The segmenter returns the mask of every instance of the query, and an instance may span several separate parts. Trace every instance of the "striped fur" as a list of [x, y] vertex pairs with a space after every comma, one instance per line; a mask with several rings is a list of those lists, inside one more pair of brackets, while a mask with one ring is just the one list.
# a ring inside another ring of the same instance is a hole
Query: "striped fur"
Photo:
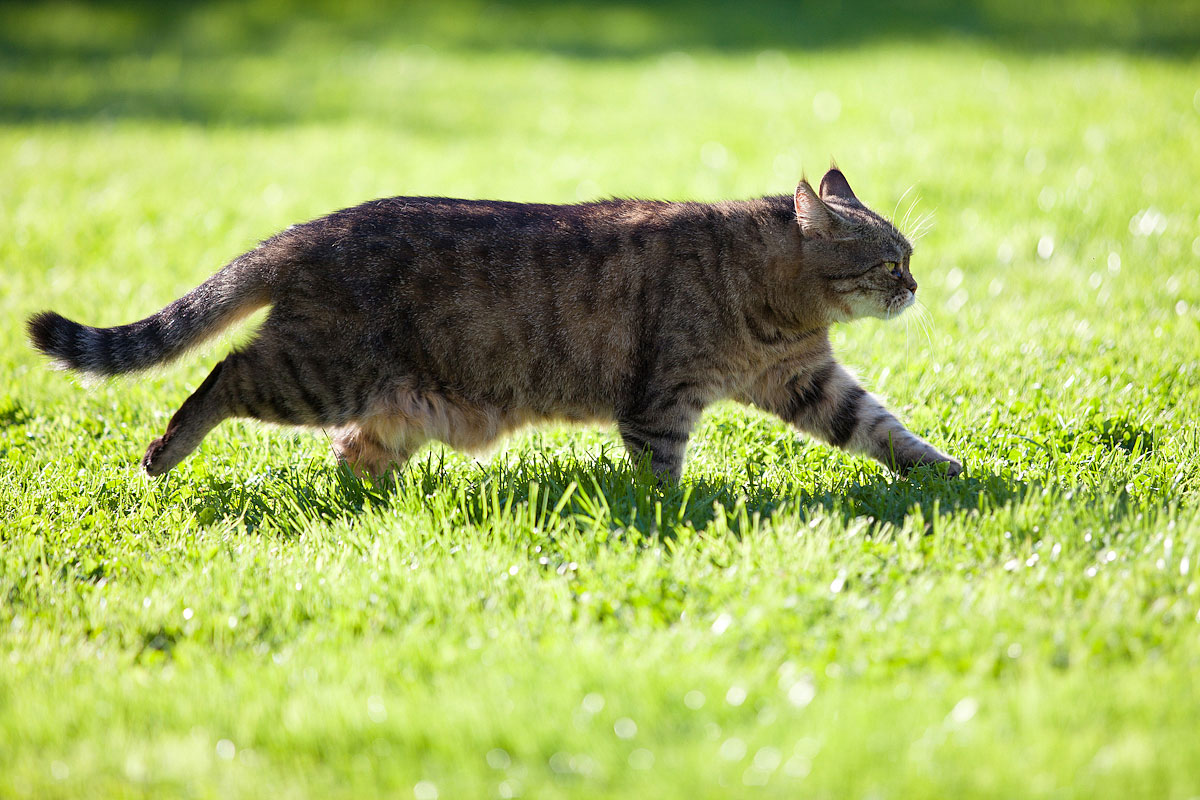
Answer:
[[961, 473], [961, 465], [906, 429], [877, 399], [863, 389], [847, 370], [826, 354], [814, 358], [809, 367], [796, 371], [786, 370], [763, 376], [747, 399], [762, 408], [771, 411], [798, 428], [836, 446], [873, 457], [898, 472], [904, 473], [920, 465], [946, 464], [947, 473], [952, 477]]
[[107, 377], [143, 370], [176, 358], [270, 301], [268, 279], [272, 270], [252, 252], [232, 262], [203, 284], [150, 317], [130, 324], [109, 328], [97, 328], [76, 323], [50, 311], [35, 314], [26, 323], [31, 343], [61, 367], [96, 377]]
[[373, 201], [284, 231], [241, 257], [192, 292], [143, 321], [110, 329], [88, 328], [46, 311], [28, 322], [33, 345], [71, 369], [102, 376], [124, 373], [167, 361], [261, 305], [271, 305], [270, 314], [249, 345], [228, 355], [179, 410], [142, 460], [148, 474], [162, 475], [195, 449], [209, 431], [227, 417], [245, 417], [330, 430], [338, 458], [360, 474], [380, 474], [401, 465], [429, 439], [470, 450], [483, 448], [508, 431], [543, 420], [614, 421], [629, 452], [666, 478], [679, 478], [690, 433], [706, 405], [726, 397], [754, 403], [835, 445], [866, 453], [901, 471], [919, 464], [944, 463], [952, 475], [962, 468], [907, 430], [833, 360], [826, 331], [831, 324], [865, 315], [893, 317], [912, 302], [916, 286], [907, 267], [912, 248], [898, 231], [857, 201], [841, 173], [831, 169], [818, 192], [803, 181], [793, 195], [711, 204], [616, 200], [567, 206], [406, 197]]

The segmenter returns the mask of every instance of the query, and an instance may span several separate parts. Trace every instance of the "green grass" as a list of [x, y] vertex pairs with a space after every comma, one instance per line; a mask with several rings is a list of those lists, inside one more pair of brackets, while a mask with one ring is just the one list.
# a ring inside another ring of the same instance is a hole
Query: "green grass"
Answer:
[[[955, 4], [928, 1], [911, 12], [722, 4], [443, 6], [15, 4], [0, 7], [0, 726], [0, 796], [485, 797], [1197, 797], [1200, 789], [1200, 198], [1200, 9], [1188, 3]], [[364, 484], [335, 472], [324, 437], [227, 422], [165, 481], [145, 480], [136, 461], [229, 341], [152, 376], [86, 388], [44, 366], [23, 341], [23, 316], [47, 307], [95, 325], [128, 322], [159, 308], [258, 240], [289, 224], [376, 196], [428, 193], [554, 202], [613, 195], [712, 199], [791, 191], [802, 170], [819, 177], [831, 154], [876, 209], [933, 216], [913, 263], [931, 324], [864, 322], [836, 329], [835, 349], [914, 429], [968, 464], [970, 477], [950, 483], [928, 473], [897, 482], [876, 465], [800, 439], [776, 420], [730, 404], [704, 416], [681, 486], [659, 490], [628, 468], [612, 430], [548, 429], [521, 434], [482, 460], [435, 448], [423, 453], [396, 486]]]

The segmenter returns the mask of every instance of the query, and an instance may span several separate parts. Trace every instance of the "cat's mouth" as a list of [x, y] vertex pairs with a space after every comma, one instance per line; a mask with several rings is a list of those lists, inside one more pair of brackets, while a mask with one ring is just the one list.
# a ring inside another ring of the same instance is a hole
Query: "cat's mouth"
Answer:
[[895, 295], [887, 301], [886, 308], [888, 317], [893, 317], [898, 315], [911, 306], [915, 304], [915, 293], [906, 290], [903, 294]]

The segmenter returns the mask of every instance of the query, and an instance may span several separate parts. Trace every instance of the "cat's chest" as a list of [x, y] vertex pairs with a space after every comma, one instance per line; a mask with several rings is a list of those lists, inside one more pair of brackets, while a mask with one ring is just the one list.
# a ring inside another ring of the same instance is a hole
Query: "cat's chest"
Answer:
[[712, 400], [744, 398], [757, 383], [767, 374], [794, 374], [805, 371], [813, 365], [829, 359], [832, 355], [826, 332], [821, 330], [816, 332], [798, 335], [781, 340], [731, 352], [711, 374]]
[[767, 370], [777, 369], [782, 365], [794, 363], [801, 365], [826, 359], [832, 355], [827, 329], [820, 328], [810, 331], [801, 332], [782, 337], [776, 341], [761, 343], [756, 347], [750, 349], [749, 370], [755, 376]]

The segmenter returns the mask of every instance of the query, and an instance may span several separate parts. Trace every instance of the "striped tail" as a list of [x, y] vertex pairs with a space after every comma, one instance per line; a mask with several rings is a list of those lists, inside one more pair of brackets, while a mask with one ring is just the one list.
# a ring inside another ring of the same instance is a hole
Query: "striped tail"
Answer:
[[41, 312], [28, 318], [27, 329], [31, 344], [62, 367], [96, 377], [105, 377], [142, 370], [174, 359], [270, 301], [270, 289], [265, 278], [269, 271], [261, 260], [260, 251], [252, 251], [235, 260], [198, 287], [150, 317], [134, 323], [108, 328], [98, 328], [79, 324], [50, 311]]

